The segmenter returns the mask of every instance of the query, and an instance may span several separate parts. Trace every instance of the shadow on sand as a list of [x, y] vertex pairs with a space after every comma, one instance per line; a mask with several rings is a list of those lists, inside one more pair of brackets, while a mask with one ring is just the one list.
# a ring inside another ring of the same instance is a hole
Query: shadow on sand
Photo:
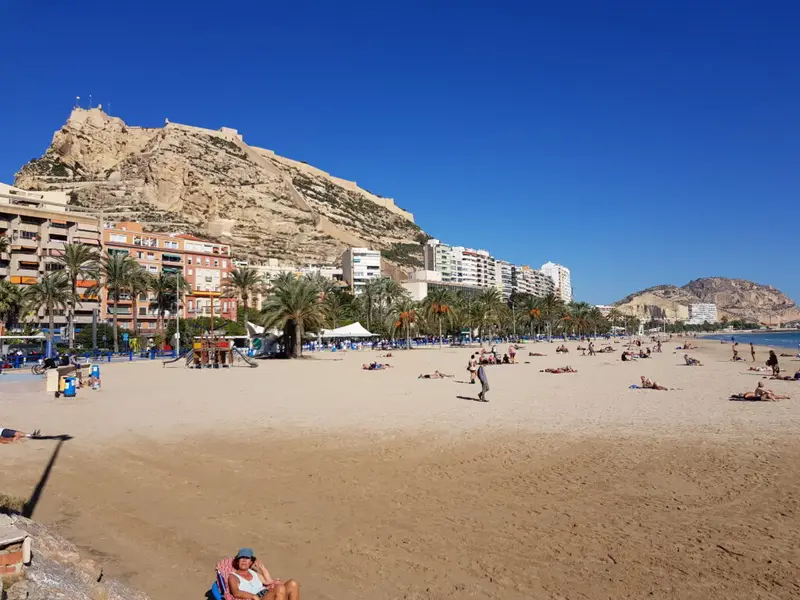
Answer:
[[57, 460], [59, 453], [64, 442], [71, 440], [72, 436], [65, 434], [54, 436], [37, 436], [31, 439], [44, 440], [58, 440], [48, 463], [31, 495], [24, 505], [22, 511], [22, 516], [31, 519], [37, 505], [45, 488], [52, 470]]

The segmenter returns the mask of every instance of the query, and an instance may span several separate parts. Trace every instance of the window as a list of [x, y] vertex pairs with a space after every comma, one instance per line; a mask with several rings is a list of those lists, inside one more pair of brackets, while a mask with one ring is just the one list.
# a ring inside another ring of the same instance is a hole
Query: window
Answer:
[[155, 257], [154, 253], [152, 253], [148, 252], [147, 257], [148, 260], [154, 260], [155, 258]]
[[193, 269], [188, 269], [187, 273], [188, 275], [192, 275], [193, 273]]
[[187, 264], [192, 266], [193, 262], [192, 256], [188, 256], [187, 259]]
[[37, 236], [36, 232], [24, 231], [23, 230], [19, 236], [23, 239], [36, 240]]
[[118, 243], [127, 243], [127, 237], [126, 235], [116, 234], [110, 234], [109, 241], [113, 243], [115, 242]]
[[228, 302], [223, 302], [223, 312], [228, 312]]
[[158, 273], [158, 267], [155, 265], [147, 265], [147, 268], [148, 272], [153, 273]]
[[179, 246], [177, 241], [164, 241], [164, 246], [165, 248], [174, 249], [178, 249]]
[[143, 302], [148, 300], [147, 294], [146, 293], [142, 293], [138, 295], [138, 300]]
[[139, 316], [146, 316], [147, 314], [147, 308], [145, 307], [140, 307], [139, 310]]
[[227, 260], [223, 260], [222, 262], [222, 266], [223, 268], [227, 268]]
[[209, 257], [205, 257], [205, 265], [208, 266], [210, 265], [210, 259]]
[[205, 278], [205, 282], [207, 283], [211, 283], [212, 281], [212, 277], [210, 276], [206, 276]]
[[136, 254], [136, 258], [139, 259], [143, 259], [144, 255], [144, 253], [140, 251], [137, 251]]

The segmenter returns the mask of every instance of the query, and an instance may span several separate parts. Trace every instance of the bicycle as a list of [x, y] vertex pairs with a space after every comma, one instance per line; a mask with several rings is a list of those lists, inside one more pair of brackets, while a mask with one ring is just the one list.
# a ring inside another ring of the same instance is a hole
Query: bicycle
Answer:
[[45, 373], [46, 369], [45, 365], [40, 364], [36, 363], [38, 364], [34, 364], [31, 368], [31, 372], [35, 375], [42, 375]]

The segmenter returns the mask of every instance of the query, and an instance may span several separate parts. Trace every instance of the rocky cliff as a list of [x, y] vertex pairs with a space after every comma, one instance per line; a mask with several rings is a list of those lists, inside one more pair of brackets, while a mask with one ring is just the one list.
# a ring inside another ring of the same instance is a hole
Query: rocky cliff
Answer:
[[247, 145], [237, 131], [226, 128], [211, 130], [167, 122], [163, 128], [133, 127], [97, 108], [88, 110], [75, 109], [64, 126], [55, 133], [51, 144], [42, 157], [30, 161], [17, 173], [15, 185], [25, 189], [60, 189], [69, 191], [73, 205], [102, 208], [112, 215], [117, 208], [130, 207], [130, 219], [140, 221], [153, 230], [181, 230], [230, 242], [238, 256], [255, 260], [272, 257], [294, 264], [334, 264], [347, 246], [365, 246], [381, 250], [397, 263], [410, 267], [421, 265], [421, 244], [428, 236], [413, 222], [413, 216], [392, 201], [359, 187], [355, 182], [340, 179], [302, 162], [284, 158], [271, 151]]
[[717, 305], [718, 318], [741, 319], [772, 325], [800, 320], [800, 307], [778, 289], [746, 280], [711, 277], [694, 280], [681, 287], [670, 285], [662, 285], [649, 288], [630, 295], [614, 304], [621, 310], [642, 317], [659, 319], [665, 317], [670, 320], [688, 320], [688, 305], [694, 303], [712, 303]]

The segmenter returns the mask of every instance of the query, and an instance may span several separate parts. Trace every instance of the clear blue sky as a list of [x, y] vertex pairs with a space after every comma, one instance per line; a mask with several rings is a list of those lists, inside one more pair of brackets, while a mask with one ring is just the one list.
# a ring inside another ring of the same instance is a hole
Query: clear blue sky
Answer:
[[297, 2], [218, 2], [173, 0], [120, 2], [5, 0], [0, 8], [3, 92], [0, 96], [0, 181], [10, 182], [21, 164], [43, 152], [78, 96], [102, 103], [130, 124], [161, 125], [165, 119], [202, 126], [239, 128], [247, 141], [351, 179], [411, 210], [424, 230], [446, 242], [488, 249], [499, 258], [537, 267], [549, 259], [571, 267], [577, 298], [597, 303], [614, 301], [635, 290], [660, 283], [682, 284], [701, 276], [741, 277], [777, 286], [799, 301], [798, 250], [800, 215], [800, 5], [795, 2], [638, 2]]

